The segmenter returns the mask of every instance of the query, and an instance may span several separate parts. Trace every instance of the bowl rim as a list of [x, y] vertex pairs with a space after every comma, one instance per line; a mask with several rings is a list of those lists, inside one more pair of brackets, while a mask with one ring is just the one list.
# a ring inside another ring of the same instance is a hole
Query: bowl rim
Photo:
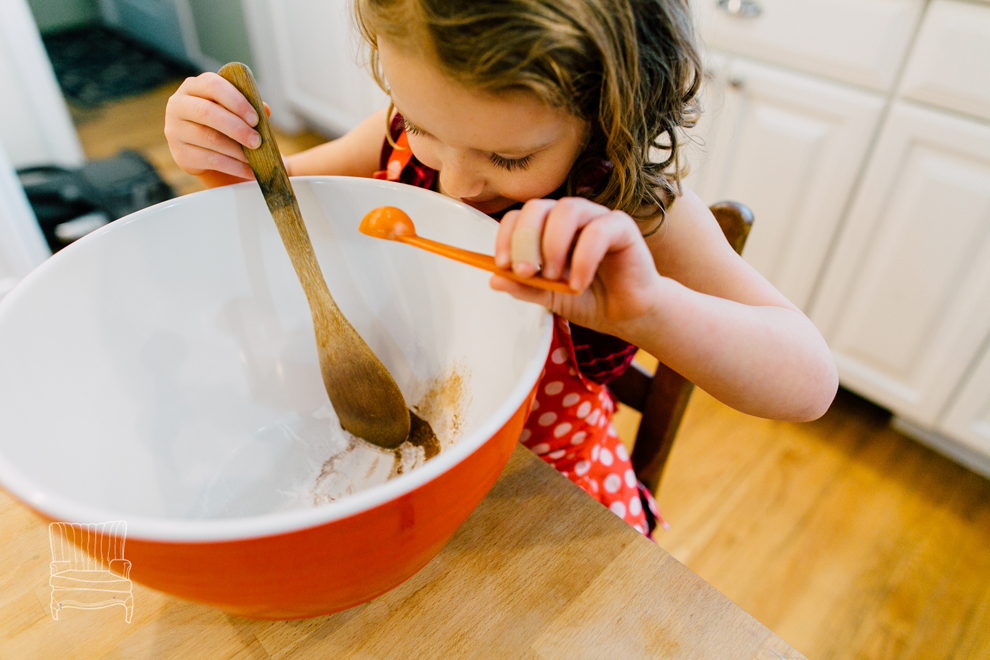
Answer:
[[[146, 541], [211, 543], [233, 541], [297, 532], [353, 516], [385, 504], [417, 489], [455, 467], [492, 438], [523, 404], [537, 383], [548, 356], [553, 334], [553, 317], [545, 308], [541, 320], [539, 349], [527, 363], [505, 401], [476, 429], [423, 465], [407, 473], [337, 501], [309, 508], [233, 518], [186, 520], [127, 514], [109, 508], [79, 503], [67, 497], [48, 493], [36, 482], [20, 474], [16, 467], [0, 453], [0, 487], [39, 513], [53, 520], [71, 522], [126, 521], [126, 537]], [[21, 297], [28, 294], [34, 282], [62, 263], [59, 254], [73, 254], [101, 236], [116, 231], [170, 206], [185, 204], [189, 198], [230, 194], [256, 186], [255, 182], [244, 182], [187, 194], [143, 209], [102, 227], [64, 248], [34, 269], [0, 300], [0, 324]], [[400, 188], [407, 194], [440, 197], [432, 200], [451, 205], [492, 223], [498, 222], [464, 203], [432, 191], [395, 182], [342, 176], [291, 177], [294, 184], [301, 183], [308, 185], [344, 180], [357, 186]]]

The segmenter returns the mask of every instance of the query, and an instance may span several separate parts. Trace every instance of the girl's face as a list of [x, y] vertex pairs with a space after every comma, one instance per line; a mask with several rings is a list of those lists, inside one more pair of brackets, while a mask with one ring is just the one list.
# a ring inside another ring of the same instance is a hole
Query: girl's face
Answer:
[[499, 94], [472, 91], [446, 76], [424, 56], [380, 38], [378, 44], [381, 63], [396, 109], [404, 116], [411, 151], [423, 164], [438, 171], [441, 191], [485, 213], [496, 213], [516, 203], [545, 197], [563, 184], [583, 147], [588, 127], [586, 122], [562, 109], [548, 106], [531, 93], [523, 91]]

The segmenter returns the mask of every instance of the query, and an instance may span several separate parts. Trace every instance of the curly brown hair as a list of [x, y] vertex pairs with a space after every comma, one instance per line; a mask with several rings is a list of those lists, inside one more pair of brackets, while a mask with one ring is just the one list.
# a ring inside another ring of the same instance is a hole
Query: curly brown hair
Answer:
[[354, 0], [355, 16], [360, 32], [369, 45], [372, 70], [379, 85], [388, 92], [377, 54], [378, 34], [426, 49], [445, 73], [466, 86], [494, 93], [510, 90], [529, 90], [550, 106], [563, 107], [592, 126], [587, 144], [566, 182], [569, 194], [574, 194], [584, 168], [599, 165], [603, 159], [613, 164], [605, 180], [586, 197], [609, 208], [625, 211], [641, 222], [657, 225], [648, 233], [655, 232], [680, 189], [679, 130], [693, 126], [698, 116], [697, 95], [702, 78], [702, 68], [687, 0]]

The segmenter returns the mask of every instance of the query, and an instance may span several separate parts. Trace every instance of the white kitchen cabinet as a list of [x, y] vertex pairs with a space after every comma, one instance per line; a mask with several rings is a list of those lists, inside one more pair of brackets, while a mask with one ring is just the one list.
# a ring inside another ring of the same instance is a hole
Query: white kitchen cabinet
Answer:
[[832, 347], [843, 383], [917, 424], [932, 428], [990, 333], [990, 125], [897, 101], [890, 112], [810, 315]]
[[907, 98], [990, 120], [990, 7], [952, 0], [936, 0], [929, 8], [908, 62], [900, 88], [901, 95]]
[[727, 199], [742, 202], [753, 210], [756, 221], [743, 256], [797, 306], [806, 306], [846, 203], [879, 121], [884, 102], [881, 96], [738, 58], [722, 66], [706, 95], [706, 105], [712, 106], [718, 117], [699, 127], [708, 155], [698, 172], [686, 181], [708, 204]]
[[360, 64], [363, 48], [352, 25], [350, 0], [267, 0], [285, 97], [294, 110], [328, 132], [339, 135], [348, 131], [369, 115], [388, 105], [388, 99], [372, 78], [369, 70]]
[[693, 9], [698, 18], [701, 34], [707, 46], [882, 92], [890, 91], [925, 5], [924, 0], [692, 0]]
[[965, 446], [988, 459], [985, 463], [990, 469], [990, 345], [984, 350], [982, 358], [971, 375], [957, 395], [952, 406], [939, 426], [940, 430], [957, 439]]

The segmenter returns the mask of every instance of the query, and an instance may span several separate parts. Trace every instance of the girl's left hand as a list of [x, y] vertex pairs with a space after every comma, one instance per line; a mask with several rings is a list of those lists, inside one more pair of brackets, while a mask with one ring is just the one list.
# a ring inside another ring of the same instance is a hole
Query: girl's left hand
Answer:
[[521, 210], [508, 212], [501, 221], [496, 240], [495, 260], [498, 266], [511, 269], [525, 278], [540, 271], [537, 264], [512, 261], [512, 238], [539, 240], [539, 251], [542, 257], [542, 275], [549, 279], [565, 279], [577, 293], [572, 295], [542, 290], [516, 283], [496, 275], [491, 280], [492, 289], [506, 292], [518, 299], [542, 305], [551, 311], [577, 324], [614, 335], [625, 322], [640, 318], [658, 305], [663, 280], [636, 222], [626, 213], [609, 209], [582, 198], [565, 198], [560, 200], [530, 200]]

